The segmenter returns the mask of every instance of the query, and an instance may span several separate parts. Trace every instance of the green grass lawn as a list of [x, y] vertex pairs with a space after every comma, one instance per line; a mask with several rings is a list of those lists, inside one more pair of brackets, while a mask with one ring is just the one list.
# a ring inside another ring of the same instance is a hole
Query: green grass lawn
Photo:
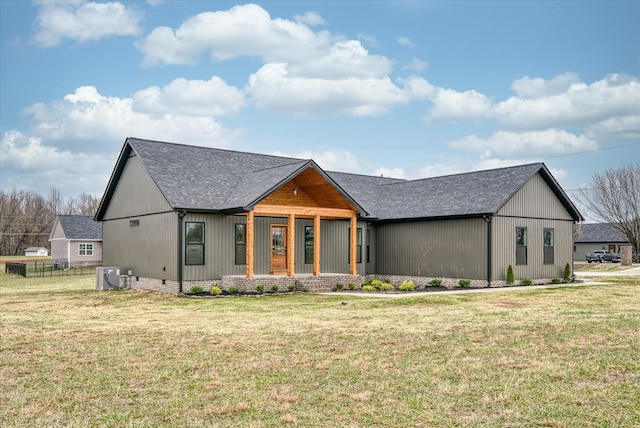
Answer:
[[611, 285], [452, 295], [433, 295], [392, 299], [305, 294], [255, 297], [191, 298], [141, 291], [96, 292], [94, 276], [15, 279], [0, 273], [0, 427], [104, 426], [337, 427], [499, 426], [520, 427], [640, 427], [640, 282], [627, 279]]

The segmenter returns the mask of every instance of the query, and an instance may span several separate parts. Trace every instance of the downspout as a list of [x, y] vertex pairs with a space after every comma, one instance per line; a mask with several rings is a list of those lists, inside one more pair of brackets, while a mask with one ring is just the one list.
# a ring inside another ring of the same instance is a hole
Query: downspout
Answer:
[[183, 290], [183, 235], [182, 231], [183, 227], [183, 220], [186, 215], [186, 211], [178, 211], [178, 217], [179, 221], [178, 222], [178, 275], [179, 289], [179, 293], [182, 294]]
[[487, 286], [491, 288], [492, 274], [492, 217], [489, 215], [485, 215], [483, 218], [487, 224], [487, 282]]

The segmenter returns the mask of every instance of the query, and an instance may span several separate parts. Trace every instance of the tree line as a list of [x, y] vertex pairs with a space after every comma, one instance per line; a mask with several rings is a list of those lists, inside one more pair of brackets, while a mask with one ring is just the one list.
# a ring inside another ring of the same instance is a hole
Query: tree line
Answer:
[[27, 247], [49, 247], [48, 239], [57, 214], [84, 215], [94, 216], [100, 202], [100, 198], [84, 193], [76, 197], [70, 197], [65, 200], [57, 189], [53, 188], [46, 197], [32, 191], [16, 190], [7, 191], [0, 189], [0, 255], [22, 255]]

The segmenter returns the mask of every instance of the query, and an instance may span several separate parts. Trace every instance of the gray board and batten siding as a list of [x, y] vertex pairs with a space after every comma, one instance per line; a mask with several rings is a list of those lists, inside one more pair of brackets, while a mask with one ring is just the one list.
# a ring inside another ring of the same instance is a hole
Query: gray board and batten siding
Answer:
[[[357, 267], [357, 274], [427, 276], [495, 280], [503, 280], [509, 263], [516, 269], [516, 277], [547, 278], [561, 276], [564, 265], [572, 257], [572, 225], [583, 218], [543, 164], [534, 164], [410, 181], [323, 171], [311, 161], [127, 138], [96, 216], [103, 226], [105, 266], [116, 266], [140, 276], [177, 281], [213, 281], [225, 276], [246, 274], [246, 265], [235, 263], [235, 224], [247, 222], [243, 212], [251, 211], [260, 200], [295, 178], [300, 168], [313, 168], [361, 214], [356, 226], [361, 229], [361, 261]], [[322, 218], [320, 273], [349, 273], [349, 221]], [[271, 224], [288, 224], [288, 218], [255, 216], [255, 275], [269, 274]], [[203, 222], [205, 226], [205, 265], [184, 265], [184, 244], [179, 248], [186, 222]], [[295, 273], [313, 273], [313, 265], [305, 263], [304, 226], [313, 226], [313, 219], [295, 218]], [[527, 266], [516, 265], [516, 227], [528, 227]], [[554, 264], [543, 264], [543, 228], [554, 228]], [[367, 261], [367, 238], [369, 243], [369, 257]], [[255, 183], [254, 177], [264, 178]]]

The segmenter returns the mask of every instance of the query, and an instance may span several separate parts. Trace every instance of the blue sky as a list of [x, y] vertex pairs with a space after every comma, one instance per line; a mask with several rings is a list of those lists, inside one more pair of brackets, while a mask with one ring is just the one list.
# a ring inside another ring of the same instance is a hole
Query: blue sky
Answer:
[[262, 153], [311, 158], [327, 170], [383, 175], [411, 179], [540, 161], [544, 161], [571, 197], [574, 189], [588, 184], [594, 172], [640, 161], [640, 1], [518, 2], [276, 1], [252, 3], [195, 1], [97, 2], [79, 1], [0, 1], [0, 188], [32, 190], [45, 195], [55, 186], [66, 197], [87, 193], [101, 196], [124, 141], [128, 136]]

